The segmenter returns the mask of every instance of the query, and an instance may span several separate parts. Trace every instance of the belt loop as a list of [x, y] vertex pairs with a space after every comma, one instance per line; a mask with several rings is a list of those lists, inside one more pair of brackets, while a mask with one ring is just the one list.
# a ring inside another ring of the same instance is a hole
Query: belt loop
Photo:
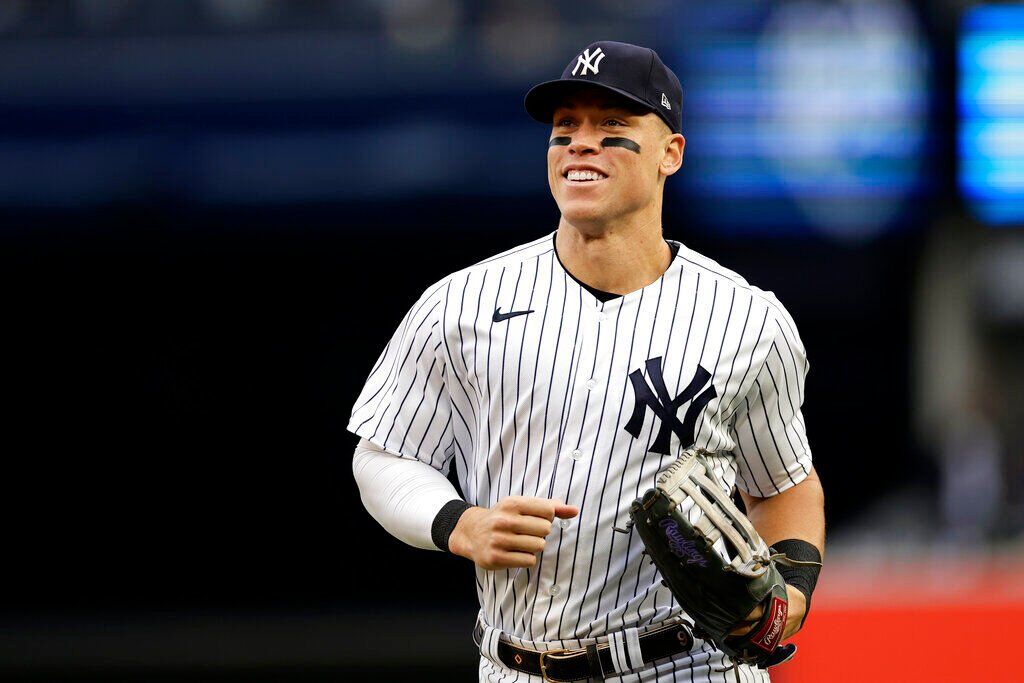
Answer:
[[624, 638], [622, 632], [613, 632], [608, 635], [608, 643], [613, 667], [616, 673], [622, 673], [627, 671], [632, 668], [628, 664], [626, 658], [626, 650], [624, 646]]
[[500, 639], [501, 631], [490, 626], [484, 621], [481, 613], [478, 617], [477, 629], [482, 631], [480, 638], [479, 645], [481, 654], [491, 661], [497, 664], [502, 664], [498, 654], [498, 644]]
[[640, 644], [638, 628], [629, 628], [624, 631], [624, 639], [629, 661], [631, 665], [629, 669], [634, 669], [643, 665], [643, 657]]
[[639, 629], [634, 627], [610, 633], [608, 637], [608, 642], [612, 663], [616, 673], [624, 673], [645, 666], [639, 638]]
[[596, 642], [586, 647], [587, 657], [591, 676], [602, 681], [606, 678], [598, 651], [598, 646]]

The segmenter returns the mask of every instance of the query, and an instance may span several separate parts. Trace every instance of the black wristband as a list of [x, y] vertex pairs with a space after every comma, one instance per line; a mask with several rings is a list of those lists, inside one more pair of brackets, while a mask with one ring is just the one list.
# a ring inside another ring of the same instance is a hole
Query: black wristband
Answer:
[[[806, 597], [806, 611], [802, 621], [805, 620], [810, 608], [811, 597], [821, 570], [821, 565], [804, 565], [792, 567], [779, 564], [777, 566], [786, 583], [799, 590]], [[788, 558], [800, 561], [821, 562], [821, 555], [817, 548], [811, 543], [798, 539], [786, 539], [772, 545], [774, 552], [785, 553]]]
[[455, 499], [445, 504], [436, 515], [432, 523], [431, 532], [432, 540], [438, 548], [446, 552], [450, 552], [449, 545], [449, 539], [463, 513], [473, 506], [461, 499]]

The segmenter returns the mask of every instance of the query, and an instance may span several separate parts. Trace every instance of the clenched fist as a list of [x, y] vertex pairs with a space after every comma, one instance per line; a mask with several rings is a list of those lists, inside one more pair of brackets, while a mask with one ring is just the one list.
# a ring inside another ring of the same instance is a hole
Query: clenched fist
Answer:
[[579, 512], [578, 508], [554, 500], [534, 497], [510, 496], [501, 500], [492, 508], [472, 507], [463, 513], [449, 539], [449, 549], [455, 554], [468, 558], [482, 568], [490, 570], [517, 567], [533, 567], [537, 560], [536, 555], [544, 549], [546, 536], [552, 531], [552, 521], [556, 518], [568, 519], [576, 516]]

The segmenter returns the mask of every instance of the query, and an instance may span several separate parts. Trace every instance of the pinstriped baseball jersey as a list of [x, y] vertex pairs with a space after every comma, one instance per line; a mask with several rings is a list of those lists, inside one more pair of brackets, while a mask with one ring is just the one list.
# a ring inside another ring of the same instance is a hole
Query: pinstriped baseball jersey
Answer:
[[420, 459], [447, 474], [453, 464], [468, 503], [487, 507], [510, 495], [555, 497], [580, 508], [578, 517], [558, 523], [533, 569], [489, 571], [477, 568], [476, 585], [484, 622], [524, 641], [565, 641], [565, 646], [626, 628], [658, 623], [681, 613], [653, 565], [641, 559], [642, 542], [636, 534], [615, 532], [626, 523], [629, 503], [654, 483], [656, 474], [693, 443], [714, 452], [713, 462], [724, 485], [766, 498], [799, 483], [810, 471], [811, 457], [801, 413], [807, 360], [793, 320], [773, 295], [750, 285], [739, 276], [681, 244], [666, 273], [644, 288], [602, 303], [564, 271], [555, 251], [553, 235], [547, 235], [448, 276], [428, 288], [406, 315], [374, 366], [354, 407], [348, 429], [403, 457]]

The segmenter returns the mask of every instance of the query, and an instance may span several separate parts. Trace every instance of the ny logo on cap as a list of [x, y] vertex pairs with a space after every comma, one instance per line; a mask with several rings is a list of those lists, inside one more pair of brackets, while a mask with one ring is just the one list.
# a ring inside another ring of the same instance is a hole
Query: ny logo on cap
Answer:
[[599, 73], [599, 65], [605, 54], [599, 46], [591, 55], [589, 48], [584, 50], [582, 54], [578, 56], [577, 62], [571, 74], [576, 77], [578, 71], [582, 66], [582, 71], [579, 75], [586, 75], [589, 69], [595, 75]]

